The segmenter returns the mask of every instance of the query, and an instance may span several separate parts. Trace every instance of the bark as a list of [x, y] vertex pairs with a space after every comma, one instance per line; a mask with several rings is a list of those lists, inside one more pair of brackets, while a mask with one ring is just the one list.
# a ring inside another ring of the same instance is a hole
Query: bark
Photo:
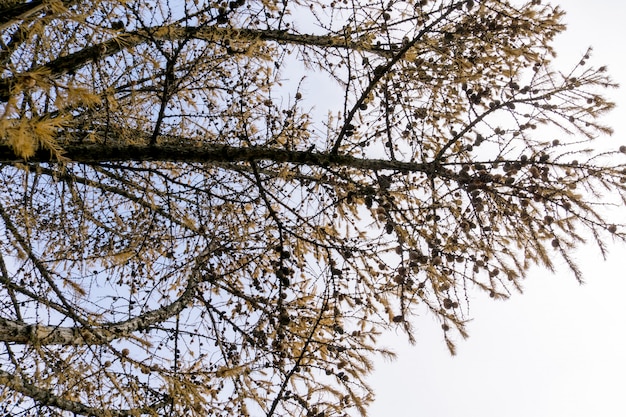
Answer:
[[0, 370], [0, 385], [7, 387], [15, 391], [25, 395], [49, 407], [53, 407], [86, 416], [103, 417], [118, 417], [148, 415], [158, 415], [158, 410], [167, 405], [164, 401], [145, 408], [122, 410], [104, 409], [91, 407], [82, 403], [64, 398], [46, 389], [41, 388], [23, 379], [16, 375]]
[[[257, 40], [313, 47], [328, 48], [337, 48], [364, 51], [387, 57], [395, 55], [391, 50], [376, 46], [358, 39], [354, 40], [342, 35], [320, 35], [289, 33], [283, 30], [267, 30], [217, 27], [213, 26], [205, 27], [182, 27], [174, 25], [167, 25], [161, 27], [145, 29], [121, 34], [102, 43], [92, 45], [74, 53], [62, 56], [45, 64], [33, 67], [30, 72], [42, 72], [54, 78], [69, 72], [74, 72], [91, 62], [113, 55], [123, 50], [132, 48], [149, 41], [169, 41], [195, 39], [211, 41], [236, 38], [242, 41], [248, 40], [252, 42]], [[9, 99], [13, 86], [17, 84], [19, 77], [13, 76], [0, 79], [0, 102], [5, 102]]]
[[17, 321], [0, 318], [0, 340], [11, 343], [22, 344], [55, 345], [70, 345], [101, 344], [106, 343], [112, 339], [111, 333], [92, 329], [87, 330], [80, 327], [68, 327], [37, 325], [33, 325]]
[[[232, 163], [262, 160], [324, 167], [328, 166], [343, 167], [375, 171], [382, 170], [387, 170], [405, 173], [412, 172], [432, 172], [435, 164], [378, 159], [366, 159], [345, 155], [321, 152], [303, 151], [295, 151], [265, 147], [236, 147], [225, 145], [206, 144], [202, 145], [117, 145], [95, 144], [80, 144], [63, 146], [65, 162], [73, 163], [94, 164], [109, 162], [170, 162], [193, 163]], [[41, 149], [37, 151], [35, 155], [26, 161], [16, 156], [11, 148], [6, 145], [0, 145], [0, 163], [9, 164], [30, 162], [49, 163], [59, 162], [52, 159], [50, 152]]]
[[44, 2], [41, 0], [33, 0], [28, 2], [12, 1], [7, 2], [0, 7], [0, 30], [4, 30], [5, 29], [4, 25], [18, 19], [24, 19], [42, 10], [44, 6]]
[[53, 326], [30, 324], [19, 321], [0, 318], [0, 341], [19, 344], [56, 345], [83, 345], [88, 344], [95, 345], [106, 344], [113, 340], [130, 336], [132, 333], [143, 330], [162, 322], [182, 311], [192, 300], [196, 291], [197, 279], [193, 278], [189, 282], [185, 290], [180, 297], [171, 303], [128, 320], [115, 323], [107, 323], [99, 326], [87, 327], [77, 326], [73, 327]]

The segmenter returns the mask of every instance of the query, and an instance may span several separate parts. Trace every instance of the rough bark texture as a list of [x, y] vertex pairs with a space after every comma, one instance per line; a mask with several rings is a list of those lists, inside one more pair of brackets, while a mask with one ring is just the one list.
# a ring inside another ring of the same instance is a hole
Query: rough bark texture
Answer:
[[34, 156], [25, 160], [16, 156], [9, 146], [0, 146], [0, 162], [5, 164], [20, 163], [46, 163], [67, 162], [87, 164], [94, 164], [106, 162], [173, 162], [196, 163], [229, 163], [259, 161], [274, 161], [278, 163], [290, 163], [317, 166], [339, 166], [370, 170], [391, 170], [399, 172], [417, 172], [426, 171], [437, 163], [430, 164], [379, 159], [368, 159], [355, 157], [348, 155], [338, 155], [330, 152], [324, 153], [312, 151], [293, 151], [281, 149], [264, 147], [236, 147], [224, 145], [201, 145], [197, 146], [171, 145], [125, 145], [86, 144], [64, 146], [62, 155], [65, 159], [61, 161], [54, 160], [49, 151], [39, 149]]

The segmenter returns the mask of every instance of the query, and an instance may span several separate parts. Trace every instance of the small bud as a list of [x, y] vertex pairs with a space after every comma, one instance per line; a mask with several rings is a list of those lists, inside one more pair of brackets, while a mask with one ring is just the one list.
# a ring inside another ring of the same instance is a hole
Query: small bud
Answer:
[[32, 88], [36, 86], [36, 79], [30, 76], [25, 76], [22, 81], [25, 87], [28, 88]]
[[111, 29], [118, 31], [124, 29], [124, 23], [121, 21], [115, 21], [111, 23]]

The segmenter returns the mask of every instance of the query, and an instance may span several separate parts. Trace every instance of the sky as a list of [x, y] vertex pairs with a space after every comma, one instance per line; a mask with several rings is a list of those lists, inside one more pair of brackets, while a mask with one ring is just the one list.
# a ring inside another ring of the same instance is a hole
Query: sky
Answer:
[[[439, 325], [433, 318], [425, 315], [416, 321], [417, 344], [411, 347], [402, 334], [388, 334], [380, 343], [398, 352], [398, 358], [393, 362], [378, 360], [370, 382], [376, 393], [376, 400], [370, 410], [371, 417], [592, 417], [626, 417], [626, 272], [626, 246], [611, 244], [609, 257], [604, 261], [597, 249], [591, 244], [580, 249], [577, 258], [585, 277], [585, 284], [581, 286], [563, 264], [555, 274], [538, 268], [531, 270], [524, 284], [524, 294], [515, 294], [507, 301], [494, 301], [477, 293], [471, 301], [470, 339], [457, 341], [457, 356], [449, 356]], [[568, 30], [557, 39], [557, 65], [565, 71], [577, 62], [589, 45], [594, 47], [591, 63], [597, 66], [607, 65], [610, 73], [622, 86], [626, 86], [626, 2], [615, 0], [563, 0], [557, 3], [567, 11]], [[617, 108], [603, 120], [615, 129], [614, 136], [599, 139], [599, 146], [618, 147], [626, 143], [626, 96], [621, 88], [608, 94], [617, 104]], [[614, 213], [620, 220], [626, 219], [626, 208]]]

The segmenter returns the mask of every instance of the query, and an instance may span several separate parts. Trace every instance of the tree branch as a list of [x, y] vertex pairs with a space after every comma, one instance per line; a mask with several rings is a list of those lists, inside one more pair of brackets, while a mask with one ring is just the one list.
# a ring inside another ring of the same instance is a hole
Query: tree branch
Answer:
[[31, 0], [33, 1], [26, 2], [12, 1], [0, 6], [0, 30], [6, 29], [5, 24], [12, 23], [12, 21], [24, 19], [44, 9], [44, 2], [41, 0]]
[[[330, 166], [339, 166], [369, 170], [389, 170], [399, 172], [432, 172], [432, 164], [379, 159], [366, 159], [345, 155], [337, 155], [321, 152], [297, 151], [265, 147], [235, 147], [227, 145], [204, 144], [200, 145], [181, 145], [159, 144], [153, 146], [147, 145], [117, 145], [95, 144], [65, 145], [63, 156], [71, 163], [96, 164], [106, 162], [175, 162], [198, 163], [224, 163], [243, 162], [255, 160], [263, 160], [325, 167]], [[11, 164], [29, 162], [52, 163], [58, 162], [51, 159], [50, 152], [42, 149], [38, 150], [35, 154], [26, 161], [14, 154], [13, 149], [6, 145], [0, 145], [0, 163]]]
[[[360, 40], [351, 40], [341, 35], [318, 35], [290, 33], [282, 30], [266, 30], [209, 26], [193, 27], [182, 27], [175, 25], [167, 25], [162, 27], [145, 29], [124, 33], [99, 44], [93, 44], [79, 51], [58, 58], [38, 67], [31, 68], [31, 73], [40, 71], [52, 77], [57, 77], [69, 72], [75, 72], [89, 62], [113, 55], [123, 50], [137, 46], [151, 40], [167, 41], [195, 39], [209, 41], [215, 41], [234, 38], [243, 41], [251, 41], [259, 40], [313, 47], [350, 49], [368, 52], [387, 57], [391, 57], [393, 53], [389, 50]], [[19, 81], [17, 76], [0, 79], [0, 102], [6, 102], [10, 96], [12, 87]]]
[[54, 394], [48, 390], [40, 388], [24, 380], [16, 375], [0, 370], [0, 385], [7, 387], [31, 398], [46, 406], [54, 407], [81, 415], [100, 417], [118, 417], [147, 415], [154, 415], [156, 411], [166, 405], [166, 402], [162, 402], [151, 405], [147, 407], [117, 410], [91, 407], [79, 402], [66, 399]]
[[105, 324], [99, 327], [66, 327], [28, 324], [20, 321], [0, 318], [0, 341], [22, 344], [57, 345], [100, 345], [108, 343], [115, 339], [125, 337], [136, 331], [145, 329], [155, 324], [160, 323], [182, 311], [192, 299], [195, 294], [198, 279], [195, 277], [190, 279], [182, 295], [173, 302], [167, 305], [122, 322]]

